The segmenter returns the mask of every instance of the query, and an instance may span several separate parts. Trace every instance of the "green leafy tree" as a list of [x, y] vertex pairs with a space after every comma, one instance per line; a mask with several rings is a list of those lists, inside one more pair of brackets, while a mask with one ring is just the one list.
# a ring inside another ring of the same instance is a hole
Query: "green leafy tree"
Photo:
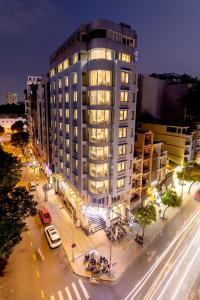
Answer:
[[168, 208], [171, 207], [180, 207], [182, 204], [182, 199], [181, 197], [177, 195], [176, 191], [171, 189], [168, 189], [161, 198], [161, 201], [166, 207], [163, 213], [163, 218], [165, 218], [165, 214]]
[[22, 132], [13, 133], [11, 136], [11, 141], [12, 145], [19, 148], [24, 156], [26, 157], [25, 155], [25, 151], [24, 151], [26, 146], [28, 145], [29, 141], [29, 133], [27, 132], [22, 131]]
[[4, 134], [5, 132], [5, 131], [4, 127], [0, 125], [0, 136]]
[[25, 187], [16, 187], [10, 193], [5, 192], [0, 195], [0, 217], [1, 215], [0, 222], [0, 263], [3, 264], [7, 260], [11, 253], [13, 249], [22, 239], [22, 233], [27, 230], [27, 226], [25, 220], [28, 216], [35, 216], [37, 213], [36, 205], [37, 207], [37, 202], [33, 200], [33, 196], [29, 194]]
[[177, 175], [178, 179], [183, 180], [190, 182], [191, 182], [191, 184], [189, 188], [188, 193], [190, 193], [191, 188], [194, 183], [200, 181], [200, 165], [196, 163], [192, 163], [185, 165], [180, 172], [177, 172]]
[[22, 132], [24, 129], [24, 124], [25, 126], [24, 122], [23, 122], [19, 120], [20, 121], [16, 121], [11, 127], [12, 132]]
[[142, 234], [143, 239], [144, 237], [144, 233], [146, 226], [151, 225], [153, 221], [154, 223], [156, 220], [156, 211], [155, 207], [151, 204], [144, 207], [139, 208], [136, 212], [134, 216], [135, 216], [135, 218], [139, 223], [142, 227], [143, 231]]
[[11, 154], [4, 151], [2, 147], [0, 147], [0, 194], [6, 191], [7, 192], [11, 190], [21, 178], [21, 164], [19, 160]]

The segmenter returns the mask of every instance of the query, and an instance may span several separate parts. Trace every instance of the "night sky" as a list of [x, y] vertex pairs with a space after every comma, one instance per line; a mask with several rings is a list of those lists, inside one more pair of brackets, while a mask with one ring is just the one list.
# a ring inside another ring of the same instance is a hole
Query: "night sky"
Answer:
[[200, 0], [120, 0], [70, 0], [0, 0], [0, 102], [4, 102], [6, 91], [15, 91], [19, 94], [19, 99], [23, 100], [23, 88], [24, 90], [27, 75], [40, 75], [48, 72], [49, 60], [49, 55], [78, 27], [80, 23], [87, 23], [96, 18], [102, 18], [109, 19], [117, 23], [122, 22], [129, 24], [136, 29], [138, 36], [139, 64], [139, 71], [143, 73], [162, 72], [167, 72], [186, 73], [200, 77]]

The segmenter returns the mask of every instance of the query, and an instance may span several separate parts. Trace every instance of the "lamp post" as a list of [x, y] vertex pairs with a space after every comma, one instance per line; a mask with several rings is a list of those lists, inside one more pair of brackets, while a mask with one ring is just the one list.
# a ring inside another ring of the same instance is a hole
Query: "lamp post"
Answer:
[[[110, 262], [110, 265], [112, 265], [112, 225], [113, 213], [112, 208], [109, 208], [110, 212], [112, 213], [112, 217], [110, 225], [111, 230], [111, 234], [110, 249], [110, 260], [109, 258]], [[110, 217], [111, 219], [111, 215], [110, 213]]]
[[76, 245], [74, 242], [74, 212], [73, 208], [71, 208], [72, 216], [72, 243], [71, 248], [72, 246], [72, 260], [70, 261], [75, 262], [74, 252]]

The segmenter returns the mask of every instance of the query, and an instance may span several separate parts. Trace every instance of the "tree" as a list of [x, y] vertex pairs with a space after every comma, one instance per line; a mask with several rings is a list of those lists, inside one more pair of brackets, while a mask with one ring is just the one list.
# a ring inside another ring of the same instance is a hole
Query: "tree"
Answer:
[[2, 147], [0, 147], [0, 190], [0, 194], [6, 191], [7, 192], [11, 190], [16, 184], [20, 179], [21, 175], [21, 164], [19, 160], [11, 154], [4, 151]]
[[35, 216], [37, 213], [36, 205], [37, 207], [37, 202], [33, 200], [33, 196], [29, 194], [25, 187], [16, 187], [10, 193], [4, 192], [0, 194], [0, 217], [1, 215], [0, 222], [0, 263], [3, 264], [7, 260], [11, 253], [13, 249], [22, 239], [22, 233], [27, 230], [27, 226], [25, 222], [25, 219], [30, 216]]
[[19, 147], [23, 155], [25, 155], [25, 151], [24, 150], [27, 145], [28, 145], [29, 141], [29, 133], [27, 132], [22, 131], [22, 132], [13, 133], [11, 136], [11, 142], [13, 146], [18, 147]]
[[188, 193], [189, 195], [192, 186], [194, 183], [200, 181], [200, 165], [196, 163], [192, 163], [185, 165], [180, 172], [177, 172], [177, 175], [178, 179], [183, 180], [190, 182], [191, 182], [191, 184], [189, 188]]
[[19, 120], [20, 121], [16, 121], [11, 127], [12, 132], [19, 132], [23, 131], [25, 123], [24, 125], [24, 122], [23, 122]]
[[135, 214], [135, 218], [139, 223], [142, 227], [143, 229], [142, 238], [144, 238], [144, 234], [145, 228], [147, 225], [151, 225], [152, 223], [152, 222], [156, 221], [156, 211], [155, 207], [151, 204], [144, 207], [139, 208], [136, 212]]
[[5, 132], [5, 131], [4, 127], [0, 125], [0, 136], [4, 134]]
[[182, 204], [182, 199], [181, 197], [177, 195], [176, 191], [171, 189], [168, 189], [161, 198], [161, 201], [166, 207], [163, 213], [163, 218], [165, 218], [165, 214], [167, 209], [170, 207], [180, 207]]

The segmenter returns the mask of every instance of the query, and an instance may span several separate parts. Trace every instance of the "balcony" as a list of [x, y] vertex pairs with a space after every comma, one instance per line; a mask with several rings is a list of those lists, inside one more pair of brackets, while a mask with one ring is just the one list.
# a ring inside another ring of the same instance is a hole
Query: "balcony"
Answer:
[[104, 194], [108, 192], [108, 187], [106, 187], [96, 188], [95, 186], [91, 185], [89, 189], [91, 193], [98, 195], [100, 194]]
[[190, 141], [186, 141], [185, 144], [186, 145], [191, 145], [191, 142]]
[[132, 188], [136, 189], [135, 190], [141, 187], [140, 181], [136, 181], [134, 182], [133, 180], [132, 187]]
[[184, 156], [186, 156], [190, 155], [190, 152], [189, 151], [185, 151], [184, 154]]
[[149, 181], [147, 180], [142, 180], [142, 187], [143, 189], [148, 187], [149, 183]]
[[148, 167], [143, 167], [143, 174], [147, 174], [150, 170]]
[[145, 160], [150, 159], [150, 153], [144, 153], [143, 158]]
[[136, 195], [131, 196], [130, 203], [130, 208], [131, 210], [137, 207], [141, 204], [141, 199], [139, 195], [135, 194]]
[[100, 171], [90, 170], [90, 175], [94, 177], [107, 177], [109, 173], [107, 169], [107, 171]]
[[161, 151], [161, 156], [160, 154], [161, 157], [166, 156], [167, 156], [167, 151]]
[[133, 172], [136, 176], [137, 175], [141, 173], [141, 168], [133, 168]]

